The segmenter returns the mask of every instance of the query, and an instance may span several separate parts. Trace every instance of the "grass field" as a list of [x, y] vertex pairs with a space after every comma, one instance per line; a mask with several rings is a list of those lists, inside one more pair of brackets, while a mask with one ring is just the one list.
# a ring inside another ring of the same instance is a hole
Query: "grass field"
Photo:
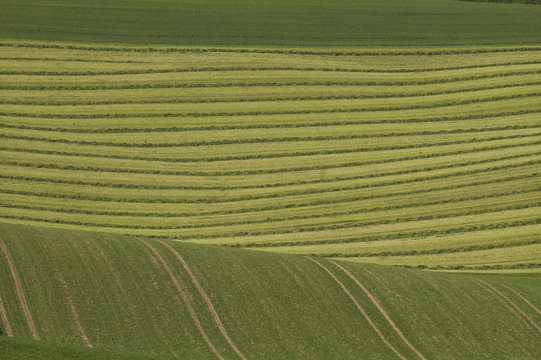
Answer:
[[324, 0], [231, 0], [224, 1], [206, 0], [3, 0], [0, 15], [0, 37], [7, 39], [18, 39], [93, 43], [191, 45], [243, 45], [369, 46], [410, 45], [431, 46], [460, 45], [506, 45], [541, 44], [539, 25], [541, 8], [522, 4], [499, 4], [450, 0], [336, 0], [331, 2]]
[[208, 244], [228, 245], [291, 253], [310, 254], [387, 264], [451, 270], [534, 271], [540, 270], [540, 154], [541, 50], [535, 47], [457, 48], [318, 49], [208, 48], [153, 48], [65, 45], [42, 43], [4, 42], [0, 62], [0, 165], [0, 218], [6, 222], [119, 233]]
[[538, 360], [541, 352], [541, 42], [539, 1], [381, 0], [86, 0], [3, 0], [0, 4], [0, 360], [211, 359], [442, 359]]
[[[539, 277], [450, 274], [435, 273], [290, 255], [283, 255], [167, 241], [141, 240], [111, 234], [49, 229], [37, 227], [1, 224], [2, 246], [0, 260], [0, 291], [5, 307], [5, 313], [14, 338], [0, 336], [0, 350], [14, 359], [121, 359], [216, 358], [209, 344], [224, 358], [290, 359], [295, 358], [327, 359], [353, 358], [360, 354], [365, 358], [392, 359], [398, 358], [463, 359], [479, 353], [475, 358], [497, 359], [518, 358], [533, 359], [540, 350]], [[22, 311], [15, 273], [30, 317]], [[29, 317], [36, 333], [30, 332]], [[92, 347], [92, 351], [84, 350], [85, 344]], [[29, 341], [37, 335], [39, 342]], [[3, 332], [7, 322], [1, 321]]]

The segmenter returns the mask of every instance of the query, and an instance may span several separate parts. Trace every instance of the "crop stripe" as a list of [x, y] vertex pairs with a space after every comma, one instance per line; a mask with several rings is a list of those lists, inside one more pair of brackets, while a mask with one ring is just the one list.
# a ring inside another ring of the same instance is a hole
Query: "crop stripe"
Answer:
[[242, 82], [202, 83], [156, 83], [134, 84], [110, 85], [0, 85], [0, 90], [26, 90], [30, 91], [43, 90], [54, 91], [105, 90], [153, 89], [172, 89], [181, 88], [185, 89], [202, 88], [246, 87], [289, 87], [312, 86], [389, 86], [397, 87], [408, 86], [417, 86], [437, 84], [446, 84], [470, 81], [517, 76], [541, 74], [541, 68], [536, 70], [518, 71], [499, 73], [448, 78], [439, 78], [427, 80], [397, 81], [318, 81], [260, 82]]
[[89, 100], [73, 102], [74, 101], [63, 101], [51, 100], [47, 101], [29, 100], [0, 100], [0, 104], [9, 105], [50, 106], [104, 105], [143, 104], [203, 104], [234, 103], [276, 102], [326, 101], [331, 100], [350, 100], [373, 99], [382, 99], [409, 98], [430, 96], [459, 94], [473, 92], [478, 92], [490, 90], [535, 86], [541, 85], [540, 81], [511, 84], [502, 84], [473, 88], [434, 91], [421, 93], [413, 93], [358, 95], [317, 95], [295, 96], [271, 97], [242, 98], [220, 99], [205, 99], [201, 98], [193, 99], [156, 99], [122, 100]]
[[269, 54], [298, 55], [319, 55], [336, 57], [343, 56], [409, 56], [432, 55], [454, 55], [477, 54], [505, 53], [526, 52], [536, 52], [541, 51], [541, 47], [531, 46], [490, 48], [462, 49], [447, 49], [419, 50], [379, 51], [370, 50], [356, 51], [333, 51], [311, 50], [277, 49], [230, 48], [194, 47], [187, 48], [179, 47], [160, 48], [144, 47], [120, 47], [92, 46], [49, 43], [23, 43], [1, 42], [0, 47], [44, 49], [54, 49], [75, 50], [84, 52], [93, 51], [107, 52], [150, 53], [193, 53], [197, 54], [208, 53], [216, 53]]
[[323, 109], [289, 110], [242, 111], [234, 112], [201, 112], [169, 113], [137, 113], [85, 114], [25, 113], [15, 112], [1, 112], [0, 116], [37, 118], [70, 119], [83, 119], [110, 118], [114, 119], [121, 118], [142, 118], [165, 117], [234, 117], [249, 116], [272, 115], [324, 114], [333, 113], [352, 113], [375, 112], [410, 110], [432, 109], [446, 107], [484, 103], [488, 103], [502, 101], [537, 97], [541, 96], [541, 92], [532, 92], [527, 93], [462, 100], [438, 102], [429, 104], [403, 105], [394, 106], [378, 107], [343, 108]]

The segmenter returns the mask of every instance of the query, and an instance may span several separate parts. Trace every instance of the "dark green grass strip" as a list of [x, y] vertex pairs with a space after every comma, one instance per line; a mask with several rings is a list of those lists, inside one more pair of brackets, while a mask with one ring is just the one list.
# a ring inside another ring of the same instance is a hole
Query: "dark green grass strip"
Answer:
[[201, 98], [195, 99], [162, 99], [128, 100], [102, 100], [96, 101], [88, 100], [73, 102], [72, 100], [68, 101], [44, 101], [22, 100], [0, 100], [0, 104], [9, 105], [36, 105], [40, 106], [53, 105], [111, 105], [134, 104], [175, 104], [228, 103], [278, 102], [283, 101], [305, 101], [328, 100], [344, 100], [367, 99], [383, 99], [404, 98], [443, 95], [482, 91], [489, 90], [531, 86], [537, 86], [541, 85], [540, 81], [517, 84], [503, 84], [473, 88], [452, 90], [445, 90], [411, 94], [382, 94], [360, 95], [340, 95], [324, 96], [320, 95], [308, 96], [278, 97], [241, 98], [237, 99], [205, 99]]
[[207, 83], [158, 83], [111, 85], [0, 85], [0, 90], [45, 90], [49, 91], [60, 90], [116, 90], [139, 89], [163, 89], [186, 88], [213, 88], [236, 87], [274, 87], [297, 86], [327, 86], [331, 85], [338, 86], [407, 86], [452, 83], [466, 81], [508, 77], [513, 76], [540, 74], [541, 70], [528, 70], [524, 71], [505, 72], [492, 74], [475, 75], [449, 78], [441, 78], [426, 80], [398, 81], [301, 81], [279, 82], [251, 82]]
[[476, 2], [495, 3], [516, 4], [540, 5], [541, 5], [541, 0], [460, 0], [463, 1]]
[[[326, 218], [344, 215], [350, 215], [364, 213], [369, 213], [393, 210], [408, 209], [427, 206], [451, 204], [457, 204], [461, 202], [468, 201], [498, 198], [505, 196], [517, 195], [538, 192], [541, 188], [512, 191], [501, 193], [495, 193], [443, 200], [418, 203], [357, 209], [353, 210], [338, 211], [321, 214], [315, 214], [297, 215], [278, 218], [268, 218], [256, 220], [251, 219], [212, 223], [179, 225], [171, 228], [180, 229], [204, 229], [212, 227], [218, 227], [236, 225], [252, 225], [260, 223], [267, 223], [288, 221], [306, 219]], [[147, 218], [151, 217], [158, 218], [179, 217], [184, 214], [138, 213], [127, 213], [108, 212], [104, 214], [100, 211], [91, 211], [71, 209], [62, 209], [39, 206], [26, 205], [0, 204], [0, 207], [12, 209], [31, 210], [44, 211], [67, 214], [85, 214], [115, 216], [128, 215], [136, 217], [143, 217]], [[124, 227], [122, 225], [113, 227]]]
[[[428, 189], [411, 190], [403, 192], [399, 192], [375, 195], [368, 195], [352, 196], [346, 199], [319, 199], [315, 201], [300, 203], [292, 203], [284, 205], [267, 205], [262, 207], [242, 208], [223, 210], [216, 210], [201, 212], [185, 212], [167, 213], [167, 217], [190, 217], [214, 215], [226, 215], [233, 214], [250, 213], [308, 207], [312, 206], [348, 203], [356, 201], [377, 199], [428, 193], [439, 191], [452, 190], [477, 186], [490, 185], [521, 180], [536, 178], [539, 174], [535, 172], [531, 174], [488, 180], [472, 182], [464, 184], [458, 184], [435, 187]], [[155, 213], [149, 212], [144, 214], [127, 211], [105, 211], [83, 210], [72, 209], [71, 212], [75, 213], [101, 215], [124, 215], [129, 216], [137, 214], [141, 216], [159, 216], [163, 213]], [[47, 194], [9, 190], [0, 189], [0, 194], [7, 194], [40, 197], [48, 197]]]
[[[144, 189], [167, 190], [225, 190], [274, 187], [291, 185], [292, 184], [280, 185], [272, 184], [259, 186], [255, 185], [223, 186], [216, 185], [208, 186], [198, 185], [194, 186], [182, 185], [142, 184], [110, 183], [87, 181], [89, 180], [76, 180], [58, 179], [30, 176], [13, 176], [0, 174], [0, 179], [43, 182], [61, 184], [93, 186], [130, 189]], [[492, 146], [469, 150], [459, 150], [451, 152], [424, 154], [397, 158], [374, 160], [368, 160], [361, 162], [355, 162], [353, 166], [359, 166], [397, 162], [401, 162], [410, 160], [425, 159], [453, 155], [477, 153], [492, 150], [500, 150], [541, 144], [541, 141], [534, 142]], [[369, 177], [388, 176], [389, 172], [384, 175], [379, 174], [370, 174]], [[315, 182], [309, 181], [305, 184], [311, 184]], [[424, 171], [425, 168], [414, 171]], [[364, 175], [360, 178], [366, 178]], [[344, 180], [335, 180], [339, 182]], [[315, 183], [320, 183], [320, 180]], [[448, 164], [447, 166], [454, 166]]]
[[319, 141], [328, 140], [343, 140], [396, 137], [454, 134], [480, 133], [484, 132], [532, 129], [540, 128], [541, 124], [536, 124], [532, 125], [512, 125], [500, 127], [445, 130], [409, 132], [405, 133], [392, 133], [392, 132], [377, 134], [355, 134], [331, 136], [287, 137], [263, 138], [230, 139], [207, 141], [203, 140], [190, 142], [168, 143], [129, 143], [107, 142], [61, 139], [27, 136], [0, 134], [0, 138], [19, 140], [38, 141], [50, 143], [56, 143], [78, 145], [88, 145], [105, 146], [129, 148], [156, 148], [181, 147], [224, 145], [287, 142]]
[[503, 229], [507, 228], [541, 224], [541, 218], [535, 218], [537, 219], [520, 220], [505, 222], [457, 227], [437, 230], [438, 229], [388, 234], [372, 235], [339, 239], [317, 240], [319, 241], [310, 240], [292, 241], [269, 243], [256, 243], [236, 244], [231, 246], [247, 248], [262, 247], [269, 248], [273, 247], [296, 246], [314, 245], [337, 244], [369, 242], [385, 240], [392, 240], [419, 237], [423, 237], [461, 233], [477, 232], [486, 230]]
[[177, 113], [151, 113], [147, 114], [141, 113], [127, 114], [123, 113], [101, 114], [64, 114], [42, 113], [41, 114], [29, 113], [8, 112], [0, 113], [0, 116], [39, 118], [72, 119], [83, 119], [110, 118], [114, 119], [121, 118], [143, 118], [166, 117], [235, 117], [246, 116], [269, 115], [286, 115], [309, 114], [342, 113], [376, 112], [385, 111], [411, 110], [422, 109], [430, 109], [443, 107], [474, 104], [516, 99], [537, 97], [541, 96], [541, 92], [531, 92], [533, 93], [517, 94], [502, 96], [495, 96], [484, 98], [455, 101], [446, 101], [423, 105], [419, 104], [415, 105], [407, 105], [395, 106], [336, 109], [284, 110], [239, 112]]
[[166, 127], [138, 128], [116, 128], [94, 129], [88, 129], [80, 127], [74, 128], [56, 128], [0, 123], [0, 128], [9, 128], [25, 130], [53, 131], [57, 132], [80, 133], [142, 133], [165, 132], [196, 131], [235, 130], [258, 129], [291, 128], [318, 127], [339, 126], [373, 124], [385, 124], [418, 123], [444, 122], [506, 117], [541, 113], [541, 109], [531, 109], [527, 110], [522, 110], [476, 115], [450, 116], [440, 117], [373, 120], [368, 119], [358, 120], [332, 121], [325, 121], [304, 123], [300, 122], [291, 123], [224, 125], [194, 126], [178, 127], [180, 126]]
[[466, 271], [470, 270], [501, 270], [524, 269], [534, 269], [541, 268], [541, 263], [520, 263], [518, 264], [508, 264], [486, 265], [477, 265], [473, 266], [463, 265], [456, 265], [448, 266], [438, 265], [434, 266], [422, 265], [413, 266], [409, 265], [393, 265], [397, 267], [410, 268], [433, 270], [462, 270]]
[[[109, 197], [68, 194], [38, 193], [12, 190], [1, 190], [2, 193], [21, 195], [30, 195], [43, 197], [84, 200], [110, 202], [151, 203], [192, 204], [215, 204], [266, 199], [273, 199], [296, 196], [339, 192], [372, 188], [415, 183], [427, 181], [444, 179], [464, 175], [470, 175], [494, 171], [524, 167], [541, 163], [541, 160], [535, 160], [522, 163], [499, 166], [483, 169], [455, 172], [455, 173], [416, 178], [404, 180], [398, 180], [367, 184], [358, 184], [332, 188], [314, 189], [297, 190], [285, 192], [265, 194], [255, 194], [239, 196], [227, 198], [206, 198], [188, 199], [154, 198], [150, 199], [140, 198], [122, 198], [114, 199]], [[433, 167], [433, 169], [450, 168], [465, 166], [465, 164], [455, 165], [444, 165]], [[471, 162], [467, 164], [476, 163], [488, 163], [487, 159], [476, 162]], [[404, 172], [417, 172], [420, 170], [404, 170]], [[525, 157], [526, 156], [520, 155], [513, 158]], [[366, 178], [375, 177], [367, 174]], [[498, 161], [501, 159], [489, 160], [492, 161]]]
[[533, 245], [541, 243], [541, 238], [538, 239], [518, 241], [506, 243], [479, 245], [474, 245], [465, 247], [447, 248], [442, 248], [427, 250], [390, 251], [369, 253], [347, 253], [343, 254], [339, 253], [326, 254], [311, 254], [311, 256], [317, 256], [334, 258], [337, 257], [342, 258], [375, 257], [407, 256], [431, 255], [455, 253], [458, 253], [474, 251], [516, 247], [529, 245]]
[[541, 51], [541, 47], [513, 47], [461, 49], [408, 50], [392, 51], [332, 51], [310, 50], [276, 49], [258, 49], [236, 48], [177, 48], [173, 47], [167, 48], [137, 47], [117, 47], [52, 44], [24, 43], [19, 43], [1, 42], [0, 47], [25, 48], [52, 49], [63, 49], [68, 50], [91, 51], [120, 52], [139, 53], [243, 53], [275, 54], [294, 55], [312, 55], [335, 56], [397, 56], [448, 55], [477, 54], [499, 53], [532, 52]]
[[[474, 69], [507, 66], [530, 65], [541, 64], [540, 61], [533, 60], [531, 61], [524, 61], [469, 65], [440, 67], [405, 69], [388, 69], [382, 68], [378, 69], [370, 68], [361, 69], [357, 68], [339, 68], [317, 67], [287, 67], [282, 66], [262, 67], [208, 67], [186, 68], [168, 68], [117, 70], [109, 71], [40, 71], [18, 70], [10, 70], [0, 71], [0, 75], [19, 75], [42, 76], [86, 76], [119, 75], [154, 74], [173, 73], [215, 72], [221, 72], [225, 71], [232, 72], [274, 71], [295, 71], [304, 72], [308, 71], [358, 73], [416, 73]], [[45, 60], [68, 61], [125, 63], [136, 63], [127, 61], [88, 60], [80, 59], [42, 59]], [[43, 60], [38, 58], [4, 58], [0, 57], [0, 60]]]

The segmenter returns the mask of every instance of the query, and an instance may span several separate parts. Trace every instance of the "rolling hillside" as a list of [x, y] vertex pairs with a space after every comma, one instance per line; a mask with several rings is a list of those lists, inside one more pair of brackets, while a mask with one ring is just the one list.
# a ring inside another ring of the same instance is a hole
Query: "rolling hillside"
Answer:
[[312, 254], [368, 262], [438, 269], [537, 271], [541, 268], [540, 222], [541, 100], [541, 49], [534, 47], [478, 48], [400, 48], [347, 50], [308, 48], [298, 49], [158, 47], [144, 48], [6, 42], [1, 45], [0, 74], [0, 219], [6, 222], [128, 234], [301, 254]]
[[499, 1], [407, 0], [1, 0], [0, 5], [0, 360], [346, 359], [537, 360], [541, 358], [541, 9], [537, 0]]
[[[168, 359], [181, 358], [264, 358], [281, 359], [304, 358], [318, 359], [367, 358], [390, 359], [468, 359], [474, 354], [476, 359], [532, 359], [540, 352], [541, 316], [539, 309], [541, 294], [536, 278], [529, 277], [443, 274], [290, 255], [282, 255], [168, 241], [148, 240], [117, 235], [1, 224], [0, 291], [3, 303], [0, 309], [2, 331], [15, 337], [0, 336], [1, 354], [28, 355], [25, 359], [35, 359], [34, 354], [59, 354], [50, 358], [108, 358], [129, 358], [129, 353], [139, 353], [134, 358]], [[82, 350], [85, 346], [92, 347], [92, 352]]]

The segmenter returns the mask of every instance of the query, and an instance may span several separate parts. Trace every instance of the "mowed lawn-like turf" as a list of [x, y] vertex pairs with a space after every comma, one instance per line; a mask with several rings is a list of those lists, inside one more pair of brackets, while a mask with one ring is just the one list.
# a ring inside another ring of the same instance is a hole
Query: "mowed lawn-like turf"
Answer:
[[150, 240], [119, 235], [1, 224], [0, 256], [1, 332], [0, 348], [3, 354], [25, 359], [114, 358], [205, 358], [340, 359], [344, 358], [411, 359], [499, 359], [510, 358], [533, 359], [540, 351], [541, 316], [538, 277], [452, 274], [436, 273], [291, 255], [284, 255], [170, 241]]
[[[0, 15], [0, 37], [6, 39], [40, 40], [95, 43], [189, 45], [261, 45], [352, 46], [427, 45], [434, 46], [457, 45], [484, 45], [541, 44], [539, 25], [541, 6], [519, 4], [500, 4], [451, 0], [312, 0], [138, 0], [2, 0]], [[492, 0], [511, 2], [540, 1], [536, 0]]]
[[541, 167], [541, 50], [535, 47], [365, 48], [360, 49], [298, 48], [153, 47], [77, 45], [11, 41], [0, 45], [0, 219], [5, 222], [137, 235], [154, 238], [243, 247], [270, 251], [316, 255], [366, 262], [448, 270], [534, 272], [541, 268], [541, 184], [538, 177]]

